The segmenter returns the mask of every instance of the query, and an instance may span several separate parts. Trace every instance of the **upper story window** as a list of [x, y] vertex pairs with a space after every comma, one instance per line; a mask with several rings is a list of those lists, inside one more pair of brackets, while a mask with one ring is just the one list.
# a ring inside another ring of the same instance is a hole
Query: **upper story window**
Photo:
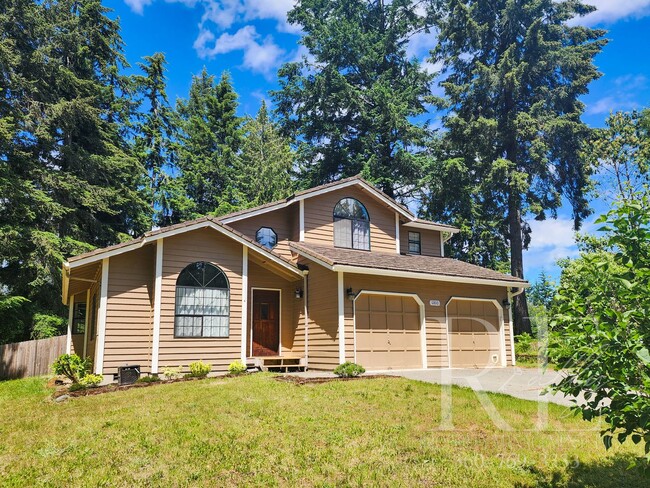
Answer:
[[408, 231], [408, 249], [410, 254], [416, 254], [421, 255], [421, 234], [418, 232], [414, 232]]
[[179, 275], [176, 285], [175, 326], [175, 337], [229, 337], [229, 284], [226, 276], [223, 271], [213, 264], [202, 262], [196, 262], [187, 266]]
[[269, 249], [274, 248], [277, 244], [277, 235], [275, 231], [271, 228], [267, 227], [261, 227], [256, 234], [256, 241], [263, 246]]
[[353, 198], [344, 198], [338, 202], [334, 208], [334, 246], [341, 247], [364, 250], [370, 250], [370, 237], [369, 216], [365, 207], [357, 200]]

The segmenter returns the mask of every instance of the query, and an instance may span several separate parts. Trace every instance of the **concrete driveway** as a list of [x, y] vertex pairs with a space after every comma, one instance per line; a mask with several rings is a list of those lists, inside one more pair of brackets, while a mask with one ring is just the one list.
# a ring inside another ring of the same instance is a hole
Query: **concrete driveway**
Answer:
[[567, 398], [560, 394], [552, 395], [548, 394], [542, 395], [542, 390], [559, 379], [562, 373], [550, 370], [544, 372], [536, 368], [507, 367], [509, 368], [479, 369], [450, 369], [438, 370], [434, 369], [420, 370], [389, 371], [384, 373], [426, 382], [447, 385], [451, 384], [460, 386], [469, 387], [475, 390], [501, 393], [528, 400], [551, 402], [567, 406], [575, 405]]

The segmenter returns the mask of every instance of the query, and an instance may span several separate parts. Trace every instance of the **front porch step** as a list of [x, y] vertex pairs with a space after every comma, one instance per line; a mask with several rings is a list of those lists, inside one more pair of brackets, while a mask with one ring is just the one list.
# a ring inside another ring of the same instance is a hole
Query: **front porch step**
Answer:
[[306, 367], [306, 361], [304, 357], [296, 356], [260, 356], [262, 357], [251, 358], [257, 362], [257, 367], [262, 371], [282, 371], [287, 372], [290, 370], [301, 371], [305, 371]]

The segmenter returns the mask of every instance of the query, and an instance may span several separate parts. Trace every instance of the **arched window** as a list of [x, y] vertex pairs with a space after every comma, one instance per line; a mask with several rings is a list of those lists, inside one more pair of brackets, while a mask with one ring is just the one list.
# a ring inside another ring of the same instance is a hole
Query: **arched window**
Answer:
[[341, 247], [365, 250], [370, 250], [370, 239], [369, 216], [365, 207], [357, 200], [353, 198], [343, 198], [338, 202], [334, 208], [334, 246]]
[[271, 249], [276, 246], [277, 242], [277, 235], [273, 229], [268, 227], [261, 227], [256, 233], [256, 241], [263, 246], [268, 247], [266, 248]]
[[175, 337], [229, 337], [229, 284], [226, 276], [222, 270], [215, 265], [205, 262], [196, 262], [187, 266], [179, 275], [176, 284]]

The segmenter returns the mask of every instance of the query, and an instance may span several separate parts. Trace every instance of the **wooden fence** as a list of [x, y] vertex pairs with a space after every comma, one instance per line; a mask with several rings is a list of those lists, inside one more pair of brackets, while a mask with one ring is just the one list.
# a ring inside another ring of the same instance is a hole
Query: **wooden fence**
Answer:
[[0, 345], [0, 379], [26, 378], [25, 377], [44, 375], [50, 373], [50, 366], [58, 356], [66, 352], [66, 335], [51, 338]]

